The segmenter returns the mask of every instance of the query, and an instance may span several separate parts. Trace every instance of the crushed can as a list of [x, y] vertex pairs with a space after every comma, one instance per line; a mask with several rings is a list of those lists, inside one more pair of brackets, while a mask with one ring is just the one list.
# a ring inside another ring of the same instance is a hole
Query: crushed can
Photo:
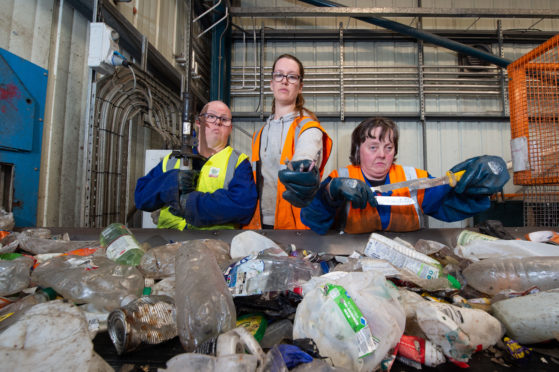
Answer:
[[158, 344], [171, 339], [177, 336], [176, 315], [176, 311], [174, 300], [170, 297], [162, 295], [155, 295], [151, 296], [143, 296], [129, 303], [125, 306], [110, 313], [108, 319], [108, 329], [109, 335], [119, 355], [135, 349], [142, 343], [153, 344]]

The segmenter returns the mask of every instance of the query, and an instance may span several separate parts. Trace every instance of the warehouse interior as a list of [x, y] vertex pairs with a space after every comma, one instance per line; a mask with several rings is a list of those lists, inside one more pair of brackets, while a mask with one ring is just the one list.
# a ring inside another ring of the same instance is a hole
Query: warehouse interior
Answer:
[[[6, 81], [12, 78], [22, 93], [14, 97], [3, 89], [3, 134], [0, 152], [3, 208], [15, 214], [16, 226], [103, 227], [114, 221], [141, 228], [142, 214], [135, 209], [133, 195], [136, 180], [145, 174], [146, 151], [151, 149], [180, 150], [185, 94], [189, 94], [192, 113], [209, 100], [219, 99], [231, 105], [234, 121], [231, 145], [250, 155], [252, 137], [270, 114], [272, 96], [268, 86], [272, 63], [282, 52], [296, 55], [307, 66], [304, 91], [307, 106], [315, 112], [335, 144], [324, 174], [348, 164], [351, 132], [360, 121], [371, 116], [388, 116], [397, 122], [402, 134], [398, 162], [427, 170], [436, 177], [444, 174], [451, 166], [470, 157], [484, 154], [497, 155], [511, 163], [511, 111], [507, 66], [554, 36], [559, 25], [559, 3], [552, 0], [517, 1], [497, 0], [340, 0], [336, 2], [303, 0], [168, 1], [51, 0], [24, 1], [2, 0], [0, 45]], [[496, 199], [489, 217], [507, 219], [511, 226], [557, 226], [558, 200], [557, 164], [548, 179], [534, 183], [532, 178], [523, 182], [515, 175]], [[118, 34], [118, 51], [129, 66], [89, 67], [98, 48], [92, 48], [92, 24], [100, 24]], [[545, 102], [554, 121], [544, 143], [547, 158], [558, 159], [557, 96]], [[448, 224], [430, 218], [429, 228], [473, 226], [474, 219]], [[19, 113], [13, 117], [5, 113], [12, 107]]]
[[[556, 371], [559, 359], [559, 0], [0, 0], [0, 340], [1, 370], [174, 371], [411, 371]], [[142, 179], [157, 179], [153, 198], [136, 198]], [[219, 194], [227, 196], [203, 206], [188, 204], [191, 196]], [[363, 121], [381, 117], [394, 120], [400, 135], [387, 120], [356, 135]], [[273, 214], [262, 214], [264, 188], [274, 197]], [[208, 152], [208, 127], [223, 141]], [[193, 224], [191, 215], [217, 216], [213, 223]], [[217, 220], [237, 208], [245, 212], [241, 219]], [[373, 160], [381, 163], [383, 175], [368, 177]], [[298, 176], [307, 183], [294, 191], [286, 185]], [[311, 148], [306, 157], [295, 160], [296, 146]], [[166, 185], [170, 197], [153, 208]], [[301, 93], [309, 112], [297, 111]], [[236, 204], [228, 201], [230, 188], [236, 187]]]

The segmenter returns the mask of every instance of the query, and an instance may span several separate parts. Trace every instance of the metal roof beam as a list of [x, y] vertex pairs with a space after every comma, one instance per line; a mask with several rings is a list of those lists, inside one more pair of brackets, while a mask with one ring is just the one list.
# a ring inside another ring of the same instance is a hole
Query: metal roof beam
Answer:
[[318, 7], [230, 7], [230, 14], [234, 17], [244, 18], [251, 17], [267, 17], [271, 18], [286, 17], [342, 17], [346, 16], [355, 17], [368, 17], [373, 16], [396, 17], [428, 17], [483, 18], [559, 18], [559, 10], [507, 9], [494, 9], [486, 8], [482, 9], [470, 8], [420, 8], [416, 7], [404, 8], [390, 8], [386, 7], [370, 8], [340, 7], [330, 8]]

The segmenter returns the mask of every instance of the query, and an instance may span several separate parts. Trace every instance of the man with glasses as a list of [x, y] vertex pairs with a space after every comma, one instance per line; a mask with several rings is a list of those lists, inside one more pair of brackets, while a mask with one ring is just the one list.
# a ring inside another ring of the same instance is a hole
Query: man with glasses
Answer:
[[146, 211], [154, 211], [161, 208], [157, 228], [183, 229], [232, 229], [248, 223], [253, 215], [257, 200], [257, 192], [253, 178], [251, 165], [246, 155], [235, 150], [227, 144], [232, 130], [232, 116], [229, 107], [221, 101], [212, 101], [205, 105], [196, 121], [199, 135], [198, 152], [208, 159], [199, 172], [195, 170], [180, 170], [181, 159], [170, 159], [170, 153], [145, 176], [136, 181], [135, 200], [137, 208]]

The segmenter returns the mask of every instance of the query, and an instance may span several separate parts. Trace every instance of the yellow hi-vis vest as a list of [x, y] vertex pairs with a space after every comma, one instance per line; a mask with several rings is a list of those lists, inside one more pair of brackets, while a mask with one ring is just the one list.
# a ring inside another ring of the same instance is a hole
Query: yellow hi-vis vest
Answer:
[[[196, 191], [210, 193], [223, 188], [227, 189], [229, 184], [233, 177], [235, 169], [243, 160], [247, 158], [247, 154], [241, 153], [228, 146], [209, 158], [202, 168], [197, 182]], [[186, 226], [189, 229], [211, 230], [222, 229], [234, 229], [240, 227], [233, 223], [222, 225], [217, 225], [198, 227], [186, 223], [185, 219], [174, 215], [168, 211], [168, 206], [161, 209], [157, 227], [160, 228], [184, 230]], [[168, 165], [170, 154], [163, 159], [162, 166], [163, 173], [170, 169], [179, 169], [181, 159], [177, 159], [175, 163], [171, 168]]]

